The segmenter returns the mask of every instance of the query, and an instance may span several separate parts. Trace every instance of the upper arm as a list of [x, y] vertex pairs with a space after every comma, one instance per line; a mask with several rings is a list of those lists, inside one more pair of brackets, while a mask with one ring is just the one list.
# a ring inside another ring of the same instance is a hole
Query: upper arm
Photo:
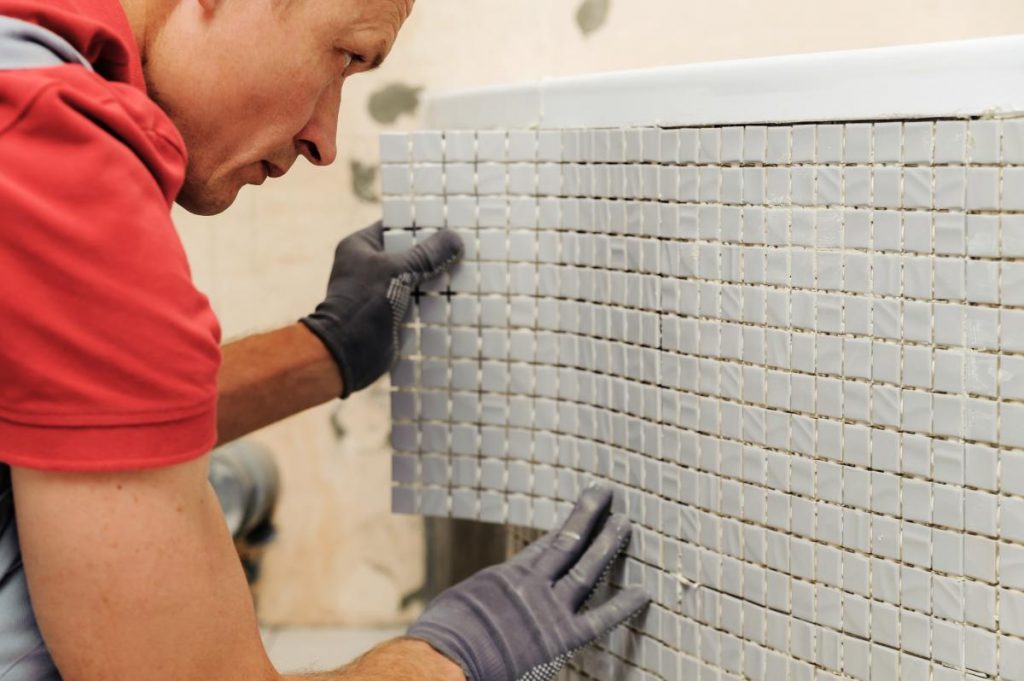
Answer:
[[14, 468], [12, 475], [21, 548], [33, 606], [42, 635], [65, 681], [132, 680], [260, 681], [277, 678], [263, 648], [249, 592], [216, 498], [207, 481], [207, 457], [170, 467], [108, 473], [66, 473]]

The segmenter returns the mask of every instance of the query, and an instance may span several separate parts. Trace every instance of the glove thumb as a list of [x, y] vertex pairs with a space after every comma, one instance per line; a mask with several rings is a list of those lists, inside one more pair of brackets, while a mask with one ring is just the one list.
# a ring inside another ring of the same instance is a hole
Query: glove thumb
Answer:
[[398, 274], [411, 274], [411, 284], [415, 286], [424, 281], [432, 278], [450, 269], [462, 256], [464, 248], [461, 238], [453, 231], [449, 229], [442, 229], [408, 251], [398, 256]]

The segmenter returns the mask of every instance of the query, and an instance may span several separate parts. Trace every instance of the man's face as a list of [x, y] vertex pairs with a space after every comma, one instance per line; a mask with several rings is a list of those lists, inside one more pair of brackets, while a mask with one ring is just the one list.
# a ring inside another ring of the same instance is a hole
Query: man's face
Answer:
[[177, 202], [193, 213], [211, 215], [229, 208], [243, 184], [257, 184], [286, 172], [300, 154], [319, 166], [335, 161], [337, 124], [342, 88], [345, 78], [369, 69], [387, 55], [412, 7], [413, 0], [182, 0], [175, 5], [147, 51], [145, 68], [150, 94], [167, 112], [185, 138], [189, 156], [186, 178]]

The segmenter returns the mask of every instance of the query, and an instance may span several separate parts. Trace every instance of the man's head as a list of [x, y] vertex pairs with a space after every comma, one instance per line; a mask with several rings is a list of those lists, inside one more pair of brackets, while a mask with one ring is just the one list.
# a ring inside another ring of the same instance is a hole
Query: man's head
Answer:
[[150, 95], [166, 110], [184, 137], [190, 155], [187, 176], [177, 202], [191, 212], [208, 215], [223, 211], [233, 202], [241, 186], [285, 173], [300, 154], [316, 165], [329, 165], [336, 157], [335, 141], [342, 86], [346, 77], [372, 68], [388, 54], [414, 0], [174, 0], [164, 3], [149, 1], [148, 6], [163, 4], [165, 12], [150, 12], [147, 18], [159, 17], [139, 39], [142, 44], [145, 71]]

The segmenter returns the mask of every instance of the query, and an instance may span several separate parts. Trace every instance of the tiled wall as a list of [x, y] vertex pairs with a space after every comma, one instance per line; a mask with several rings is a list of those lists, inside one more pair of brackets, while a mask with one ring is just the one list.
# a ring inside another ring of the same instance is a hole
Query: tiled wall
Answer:
[[[622, 69], [768, 55], [978, 37], [1023, 30], [1024, 4], [1016, 0], [937, 1], [933, 0], [864, 0], [854, 3], [777, 0], [758, 3], [747, 0], [658, 0], [612, 1], [603, 26], [583, 32], [578, 19], [581, 7], [608, 4], [591, 0], [499, 0], [492, 2], [432, 0], [418, 3], [381, 69], [346, 81], [341, 112], [338, 161], [328, 169], [297, 163], [286, 177], [243, 191], [232, 210], [213, 218], [174, 213], [198, 284], [211, 298], [228, 339], [294, 322], [322, 299], [336, 240], [380, 217], [375, 178], [378, 133], [423, 127], [422, 108], [408, 94]], [[276, 453], [285, 481], [277, 519], [279, 532], [263, 563], [258, 609], [262, 621], [278, 624], [394, 623], [415, 616], [424, 575], [424, 535], [418, 518], [390, 516], [387, 387], [384, 381], [365, 392], [296, 416], [256, 435]]]
[[422, 292], [404, 335], [403, 358], [392, 374], [393, 508], [400, 512], [475, 518], [545, 529], [555, 526], [584, 486], [598, 479], [619, 488], [619, 509], [637, 523], [627, 559], [613, 581], [644, 584], [656, 599], [645, 619], [579, 657], [572, 677], [602, 679], [1024, 679], [1024, 121], [940, 120], [931, 121], [663, 129], [456, 131], [385, 135], [380, 142], [387, 248], [402, 250], [444, 224], [460, 232], [468, 258], [451, 276]]

